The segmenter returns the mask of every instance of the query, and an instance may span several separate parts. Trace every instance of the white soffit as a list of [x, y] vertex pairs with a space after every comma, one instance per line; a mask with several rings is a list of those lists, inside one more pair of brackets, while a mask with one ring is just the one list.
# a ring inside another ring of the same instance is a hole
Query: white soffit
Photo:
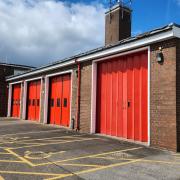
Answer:
[[[110, 47], [110, 48], [99, 51], [88, 55], [88, 54], [78, 58], [76, 60], [80, 62], [88, 60], [93, 60], [101, 57], [108, 56], [113, 54], [120, 53], [124, 51], [128, 51], [134, 49], [142, 47], [164, 40], [170, 39], [174, 37], [180, 38], [180, 28], [175, 26], [174, 25], [173, 29], [153, 35], [149, 37], [145, 37], [141, 39], [138, 40], [138, 39], [132, 42], [128, 42], [125, 44], [121, 44], [114, 47]], [[27, 77], [33, 75], [40, 73], [46, 72], [47, 71], [56, 69], [62, 67], [74, 64], [76, 59], [72, 59], [72, 60], [47, 67], [27, 73], [14, 77], [8, 78], [7, 81], [9, 81]]]

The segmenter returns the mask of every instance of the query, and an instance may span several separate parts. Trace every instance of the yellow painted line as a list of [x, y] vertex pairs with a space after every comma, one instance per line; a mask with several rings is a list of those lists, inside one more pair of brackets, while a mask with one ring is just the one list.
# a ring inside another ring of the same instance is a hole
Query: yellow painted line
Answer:
[[90, 173], [106, 169], [116, 167], [125, 165], [135, 163], [141, 161], [141, 159], [137, 159], [139, 160], [127, 161], [129, 162], [118, 163], [106, 166], [95, 168], [87, 170], [76, 172], [72, 173], [74, 174], [65, 175], [61, 175], [56, 177], [45, 179], [46, 180], [55, 180], [63, 178], [72, 176], [77, 175], [88, 173]]
[[163, 161], [153, 160], [149, 160], [143, 159], [142, 162], [156, 163], [170, 164], [173, 164], [180, 165], [180, 162], [168, 161]]
[[61, 131], [59, 128], [58, 130], [54, 130], [44, 131], [39, 131], [31, 132], [21, 133], [7, 134], [1, 135], [0, 137], [8, 136], [15, 135], [21, 135], [26, 134], [24, 135], [29, 134], [33, 134], [42, 133], [55, 132]]
[[133, 161], [131, 160], [136, 160], [137, 158], [132, 159], [130, 158], [118, 158], [104, 157], [96, 157], [94, 158], [100, 159], [113, 160], [128, 160]]
[[[56, 144], [62, 144], [74, 142], [89, 141], [90, 140], [101, 139], [99, 138], [86, 138], [88, 139], [78, 140], [72, 140], [60, 142], [47, 143], [41, 144], [37, 145], [39, 144], [35, 145], [27, 146], [16, 147], [14, 148], [7, 147], [10, 149], [14, 149], [12, 150], [18, 149], [32, 147], [36, 147], [49, 145]], [[5, 148], [4, 146], [3, 148]]]
[[7, 153], [7, 155], [11, 153], [1, 152], [0, 151], [0, 155], [3, 154], [1, 155], [6, 155]]
[[66, 163], [64, 164], [65, 163], [59, 165], [66, 166], [73, 166], [86, 167], [104, 167], [100, 165], [86, 164], [72, 164]]
[[31, 166], [33, 166], [35, 165], [26, 159], [20, 156], [11, 150], [10, 149], [6, 149], [6, 151], [7, 151], [13, 155], [18, 158], [23, 162], [26, 163]]
[[95, 154], [92, 155], [82, 156], [74, 158], [67, 159], [63, 160], [56, 161], [44, 163], [36, 164], [33, 166], [42, 166], [51, 164], [55, 163], [59, 163], [71, 161], [76, 160], [88, 158], [93, 158], [98, 156], [111, 154], [119, 152], [122, 152], [131, 151], [143, 148], [144, 147], [140, 147], [136, 148], [133, 148], [116, 151], [114, 151], [103, 153], [97, 154], [93, 155]]
[[[81, 136], [74, 135], [70, 136], [64, 136], [58, 137], [60, 136], [56, 137], [44, 138], [35, 139], [31, 139], [19, 141], [15, 141], [18, 142], [24, 142], [34, 141], [38, 140], [36, 141], [45, 140], [57, 139], [68, 138], [73, 138], [71, 139], [75, 138], [79, 138]], [[84, 135], [80, 135], [82, 136]]]
[[24, 163], [26, 162], [12, 160], [0, 160], [0, 162], [7, 163]]
[[58, 152], [51, 152], [48, 154], [52, 155], [64, 153], [67, 151], [60, 151]]
[[[14, 142], [14, 144], [23, 144], [27, 145], [25, 144], [30, 145], [34, 145], [38, 144], [39, 145], [41, 143], [35, 143], [31, 142], [33, 143], [29, 142]], [[42, 144], [44, 144], [43, 142]]]
[[4, 180], [5, 179], [1, 176], [0, 175], [0, 180]]
[[56, 176], [67, 175], [69, 174], [62, 174], [48, 173], [34, 172], [25, 172], [11, 171], [1, 171], [0, 169], [0, 173], [5, 174], [15, 174], [28, 175], [32, 175], [47, 176]]

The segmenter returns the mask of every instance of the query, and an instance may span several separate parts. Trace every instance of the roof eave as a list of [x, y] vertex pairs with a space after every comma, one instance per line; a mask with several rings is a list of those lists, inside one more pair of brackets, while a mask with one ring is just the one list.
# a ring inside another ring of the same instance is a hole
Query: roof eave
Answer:
[[180, 38], [180, 28], [175, 26], [172, 28], [150, 36], [135, 40], [136, 41], [131, 41], [124, 44], [122, 44], [103, 49], [89, 54], [85, 54], [78, 57], [74, 57], [74, 59], [70, 59], [69, 61], [61, 62], [57, 64], [42, 68], [43, 69], [38, 69], [31, 72], [28, 72], [24, 74], [13, 77], [10, 77], [5, 80], [7, 81], [11, 81], [16, 80], [41, 73], [43, 73], [52, 70], [70, 65], [75, 64], [75, 58], [76, 60], [76, 61], [81, 62], [89, 60], [92, 60], [104, 57], [105, 56], [109, 56], [113, 54], [122, 53], [120, 52], [128, 51], [134, 49], [151, 45], [153, 43], [159, 42], [161, 41], [170, 39], [175, 38]]

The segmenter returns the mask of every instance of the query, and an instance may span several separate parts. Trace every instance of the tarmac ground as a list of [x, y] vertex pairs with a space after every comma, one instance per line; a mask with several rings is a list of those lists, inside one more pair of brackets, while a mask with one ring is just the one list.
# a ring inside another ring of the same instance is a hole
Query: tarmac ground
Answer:
[[154, 180], [158, 179], [169, 180], [180, 180], [180, 154], [146, 147], [144, 146], [96, 135], [82, 134], [62, 128], [39, 124], [29, 121], [25, 121], [13, 119], [1, 118], [0, 121], [0, 179], [11, 180], [54, 180], [58, 179], [73, 180], [123, 180], [127, 179], [140, 180]]

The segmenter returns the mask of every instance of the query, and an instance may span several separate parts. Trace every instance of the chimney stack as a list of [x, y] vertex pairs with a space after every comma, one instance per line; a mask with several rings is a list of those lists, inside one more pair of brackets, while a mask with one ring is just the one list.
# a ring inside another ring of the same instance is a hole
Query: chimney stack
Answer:
[[132, 13], [131, 9], [125, 6], [123, 6], [120, 4], [118, 4], [110, 9], [105, 15], [105, 44], [106, 46], [112, 44], [113, 44], [121, 40], [131, 37], [131, 13]]

